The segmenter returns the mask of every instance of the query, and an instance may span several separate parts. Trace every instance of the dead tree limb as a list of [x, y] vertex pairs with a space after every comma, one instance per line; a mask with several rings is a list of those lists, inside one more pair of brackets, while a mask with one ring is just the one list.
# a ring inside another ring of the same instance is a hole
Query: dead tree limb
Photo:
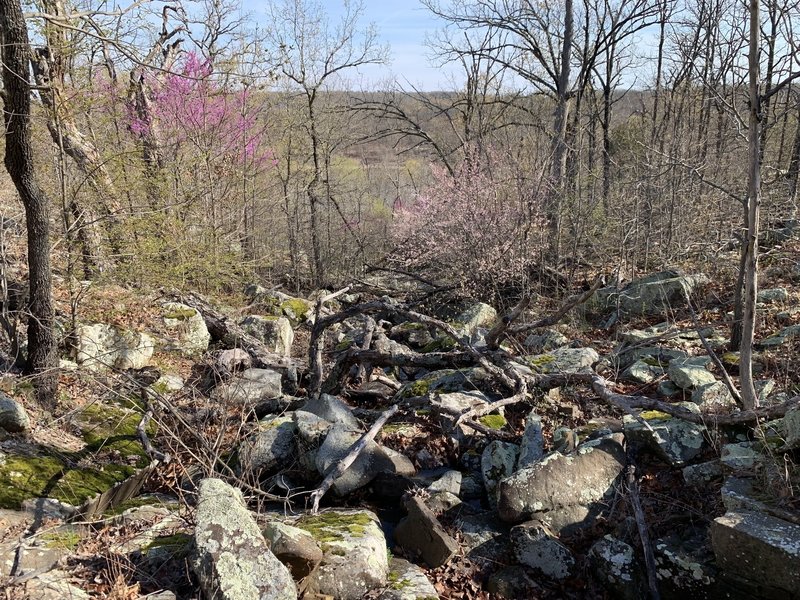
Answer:
[[311, 378], [311, 382], [309, 386], [309, 398], [318, 398], [321, 392], [321, 388], [323, 380], [323, 353], [325, 333], [327, 326], [321, 318], [321, 312], [324, 304], [348, 292], [350, 288], [349, 286], [338, 291], [319, 298], [317, 301], [315, 309], [315, 320], [313, 325], [309, 347], [309, 361]]
[[574, 308], [587, 302], [605, 282], [604, 276], [599, 275], [590, 288], [582, 293], [571, 296], [552, 314], [531, 323], [511, 327], [511, 325], [527, 307], [531, 301], [530, 297], [523, 298], [519, 303], [492, 328], [486, 338], [487, 347], [495, 350], [501, 339], [506, 333], [517, 334], [538, 328], [551, 326], [561, 321], [568, 312]]
[[310, 499], [312, 502], [311, 514], [317, 514], [319, 509], [319, 502], [335, 481], [349, 468], [359, 455], [365, 448], [368, 442], [372, 440], [383, 426], [398, 410], [399, 406], [395, 404], [383, 413], [373, 424], [368, 431], [359, 438], [351, 447], [347, 454], [328, 473], [318, 488], [311, 493]]
[[650, 541], [648, 527], [639, 497], [639, 485], [635, 475], [635, 465], [629, 463], [627, 476], [628, 480], [628, 498], [632, 506], [638, 531], [643, 549], [646, 570], [651, 600], [660, 600], [660, 594], [658, 590], [656, 572], [656, 563], [652, 545]]

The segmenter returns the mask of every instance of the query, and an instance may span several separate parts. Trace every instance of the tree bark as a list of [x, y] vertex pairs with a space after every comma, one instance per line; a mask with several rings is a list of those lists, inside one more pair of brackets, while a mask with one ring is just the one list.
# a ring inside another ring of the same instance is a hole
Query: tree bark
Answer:
[[743, 406], [745, 410], [752, 410], [758, 406], [758, 396], [754, 388], [752, 364], [756, 314], [756, 301], [758, 285], [758, 239], [761, 195], [760, 165], [761, 153], [761, 114], [759, 82], [760, 75], [759, 52], [760, 41], [759, 0], [750, 0], [749, 82], [750, 107], [749, 114], [749, 129], [748, 202], [747, 209], [748, 213], [747, 234], [744, 259], [745, 276], [744, 299], [744, 309], [740, 350], [740, 378]]
[[52, 327], [54, 315], [51, 286], [49, 227], [49, 201], [37, 183], [34, 171], [30, 112], [31, 108], [30, 85], [28, 80], [30, 47], [27, 29], [19, 0], [0, 0], [0, 32], [2, 32], [5, 135], [6, 141], [5, 166], [22, 200], [26, 214], [29, 278], [28, 353], [25, 372], [35, 376], [34, 382], [37, 400], [41, 406], [50, 409], [54, 408], [57, 389], [57, 359], [55, 338]]

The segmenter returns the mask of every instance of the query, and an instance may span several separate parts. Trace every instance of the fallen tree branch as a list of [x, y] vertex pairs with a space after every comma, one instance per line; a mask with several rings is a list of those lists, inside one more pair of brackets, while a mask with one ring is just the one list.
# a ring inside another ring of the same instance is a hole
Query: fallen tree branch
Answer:
[[312, 330], [309, 346], [309, 362], [311, 378], [311, 382], [309, 386], [309, 398], [318, 398], [321, 392], [323, 372], [323, 351], [325, 336], [324, 336], [327, 326], [321, 317], [321, 311], [324, 304], [348, 292], [350, 288], [349, 286], [326, 296], [320, 297], [316, 303], [314, 324]]
[[658, 590], [656, 572], [656, 563], [652, 545], [650, 541], [648, 527], [639, 497], [639, 485], [635, 475], [635, 464], [629, 464], [627, 473], [628, 485], [628, 498], [633, 509], [635, 520], [642, 545], [645, 562], [648, 584], [651, 600], [660, 600], [660, 594]]
[[373, 424], [368, 431], [361, 436], [351, 447], [347, 454], [337, 463], [333, 469], [329, 471], [320, 486], [311, 493], [310, 498], [312, 505], [311, 514], [317, 514], [319, 509], [319, 502], [335, 481], [349, 468], [359, 455], [365, 448], [368, 442], [372, 440], [383, 426], [398, 410], [399, 406], [395, 404], [383, 413]]
[[148, 406], [137, 427], [137, 432], [145, 452], [153, 459], [159, 461], [160, 463], [167, 464], [171, 461], [171, 457], [169, 453], [163, 453], [155, 449], [150, 441], [146, 431], [147, 426], [152, 418], [154, 412]]

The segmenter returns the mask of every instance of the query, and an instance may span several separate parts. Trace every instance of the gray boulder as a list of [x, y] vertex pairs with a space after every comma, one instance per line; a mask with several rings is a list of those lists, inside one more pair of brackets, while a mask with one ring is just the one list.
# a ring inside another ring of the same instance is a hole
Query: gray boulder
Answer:
[[276, 521], [269, 521], [262, 532], [271, 550], [280, 561], [289, 568], [295, 580], [299, 580], [307, 576], [323, 560], [324, 556], [322, 551], [312, 535], [306, 530]]
[[389, 565], [388, 588], [378, 596], [378, 600], [435, 600], [439, 598], [438, 593], [421, 568], [401, 558], [393, 557], [390, 561]]
[[397, 543], [408, 553], [421, 556], [430, 568], [437, 568], [447, 563], [459, 550], [459, 545], [443, 528], [434, 514], [425, 504], [419, 496], [411, 496], [404, 503], [409, 515], [399, 522], [394, 533]]
[[778, 288], [774, 288], [759, 290], [757, 297], [757, 302], [766, 304], [777, 303], [783, 303], [789, 301], [789, 294], [786, 288], [780, 287]]
[[517, 562], [551, 579], [558, 580], [566, 579], [573, 573], [575, 566], [575, 559], [570, 550], [555, 538], [540, 521], [531, 521], [511, 528], [511, 541], [514, 554]]
[[621, 433], [591, 441], [580, 445], [575, 453], [568, 456], [558, 453], [552, 453], [536, 464], [520, 470], [499, 483], [498, 512], [502, 520], [509, 522], [520, 522], [540, 511], [551, 511], [575, 505], [590, 505], [601, 500], [612, 491], [615, 481], [624, 468], [625, 458]]
[[620, 313], [626, 316], [638, 316], [666, 314], [677, 308], [685, 306], [687, 297], [710, 281], [704, 274], [684, 275], [671, 270], [657, 273], [632, 281], [620, 291], [614, 287], [601, 288], [590, 302], [588, 308], [593, 312], [602, 312], [618, 308]]
[[290, 412], [284, 415], [266, 417], [259, 422], [258, 431], [244, 440], [239, 447], [239, 465], [244, 473], [257, 473], [261, 471], [269, 471], [279, 466], [284, 466], [295, 452], [295, 436], [297, 427]]
[[343, 425], [353, 430], [357, 430], [361, 427], [359, 422], [353, 414], [352, 408], [343, 401], [337, 397], [326, 394], [322, 394], [317, 398], [310, 399], [303, 405], [302, 410], [315, 415], [333, 424], [338, 424]]
[[[334, 481], [332, 488], [336, 494], [345, 495], [369, 484], [379, 473], [385, 472], [394, 473], [396, 468], [395, 464], [380, 445], [373, 441], [369, 441], [364, 449], [346, 471]], [[318, 450], [315, 462], [319, 474], [325, 476], [349, 451], [353, 444], [358, 441], [362, 433], [350, 430], [344, 425], [338, 424], [331, 427], [323, 443]]]
[[76, 328], [76, 361], [81, 365], [92, 370], [100, 370], [105, 368], [128, 369], [140, 369], [148, 365], [154, 351], [155, 345], [153, 338], [144, 333], [121, 329], [105, 324], [95, 324], [93, 325], [82, 325]]
[[708, 361], [708, 357], [693, 357], [684, 359], [674, 359], [670, 361], [668, 369], [668, 375], [671, 381], [679, 387], [683, 389], [690, 389], [714, 383], [716, 379], [712, 373], [707, 370], [706, 365]]
[[715, 382], [708, 384], [702, 385], [694, 389], [691, 400], [699, 406], [701, 411], [705, 413], [710, 412], [727, 412], [736, 407], [736, 402], [727, 386], [722, 382]]
[[541, 417], [533, 411], [526, 416], [524, 424], [524, 429], [521, 440], [519, 457], [517, 463], [517, 468], [521, 469], [536, 463], [544, 457], [544, 441]]
[[795, 598], [800, 588], [800, 526], [761, 513], [741, 510], [736, 512], [729, 512], [713, 521], [711, 527], [711, 541], [717, 563], [726, 576], [756, 585], [765, 593], [763, 597], [776, 597]]
[[497, 318], [497, 313], [495, 309], [487, 304], [480, 302], [467, 309], [455, 318], [453, 324], [454, 328], [463, 336], [470, 337], [480, 328], [490, 328], [494, 323]]
[[580, 348], [562, 347], [548, 353], [538, 355], [521, 357], [524, 363], [537, 373], [543, 374], [558, 373], [567, 374], [592, 372], [592, 366], [599, 361], [599, 354], [593, 348]]
[[642, 384], [650, 384], [663, 376], [665, 372], [664, 368], [655, 364], [650, 364], [644, 360], [638, 360], [623, 371], [622, 376], [626, 380]]
[[254, 315], [249, 315], [240, 322], [240, 326], [248, 333], [265, 344], [270, 351], [283, 356], [290, 356], [291, 352], [291, 347], [294, 340], [294, 333], [290, 321], [285, 317], [281, 317]]
[[372, 589], [386, 586], [389, 569], [386, 541], [377, 516], [368, 510], [330, 510], [317, 515], [302, 517], [294, 525], [308, 531], [319, 543], [324, 555], [323, 560], [306, 578], [306, 593], [312, 598], [315, 594], [331, 596], [338, 600], [359, 600]]
[[262, 369], [250, 368], [228, 382], [217, 386], [211, 393], [212, 398], [228, 403], [252, 408], [258, 412], [263, 413], [277, 412], [281, 408], [285, 408], [286, 402], [282, 398], [281, 373], [270, 369]]
[[167, 331], [167, 343], [164, 349], [180, 352], [189, 356], [195, 356], [201, 354], [207, 350], [211, 337], [204, 319], [197, 309], [177, 302], [167, 302], [162, 305], [162, 315], [164, 324]]
[[610, 535], [606, 535], [593, 545], [589, 551], [589, 561], [598, 580], [614, 597], [623, 600], [637, 600], [646, 596], [641, 576], [636, 567], [637, 563], [634, 550], [630, 545]]
[[0, 392], [0, 428], [11, 433], [21, 433], [30, 430], [30, 419], [24, 407], [17, 401]]
[[759, 342], [759, 346], [767, 348], [784, 345], [800, 335], [800, 325], [792, 325], [787, 327], [786, 327], [769, 337]]
[[192, 565], [206, 597], [222, 600], [247, 600], [255, 598], [262, 600], [296, 600], [298, 594], [289, 570], [277, 559], [267, 546], [266, 542], [254, 519], [246, 507], [240, 491], [218, 479], [206, 479], [200, 482], [196, 517], [195, 540], [195, 554]]
[[[649, 424], [651, 429], [647, 428], [631, 416], [627, 415], [623, 418], [625, 437], [631, 442], [639, 443], [648, 448], [671, 466], [681, 467], [699, 455], [707, 445], [704, 435], [706, 428], [702, 425], [689, 422], [658, 411], [643, 411], [639, 416]], [[677, 404], [696, 414], [700, 414], [699, 407], [691, 402], [682, 402]]]
[[529, 335], [523, 343], [524, 348], [534, 354], [545, 353], [567, 345], [570, 341], [567, 337], [558, 331], [553, 329], [544, 329]]
[[511, 443], [494, 440], [487, 445], [481, 456], [481, 473], [491, 504], [496, 500], [495, 492], [497, 488], [499, 481], [511, 475], [514, 471], [519, 453], [519, 446]]

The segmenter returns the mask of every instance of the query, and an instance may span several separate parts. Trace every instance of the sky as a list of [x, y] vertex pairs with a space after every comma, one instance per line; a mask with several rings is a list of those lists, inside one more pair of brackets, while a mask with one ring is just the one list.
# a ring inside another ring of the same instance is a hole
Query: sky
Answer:
[[[455, 89], [456, 70], [452, 67], [432, 64], [427, 55], [431, 53], [425, 45], [426, 35], [432, 34], [444, 24], [420, 4], [418, 0], [363, 0], [365, 10], [361, 22], [366, 27], [370, 22], [375, 24], [381, 41], [389, 44], [391, 60], [389, 65], [369, 65], [362, 68], [359, 73], [363, 86], [374, 88], [393, 76], [406, 87], [407, 83], [426, 91]], [[335, 25], [342, 12], [342, 0], [319, 0], [328, 14], [331, 25]], [[245, 0], [245, 7], [257, 17], [264, 14], [263, 2], [268, 0]]]

